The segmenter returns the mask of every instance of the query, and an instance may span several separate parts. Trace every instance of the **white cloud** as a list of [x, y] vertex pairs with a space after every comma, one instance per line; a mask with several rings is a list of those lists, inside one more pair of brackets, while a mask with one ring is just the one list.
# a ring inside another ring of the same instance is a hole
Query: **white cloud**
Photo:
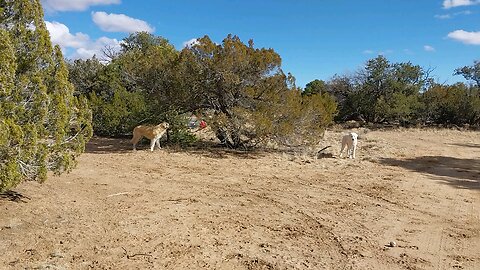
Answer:
[[109, 47], [115, 50], [120, 50], [119, 40], [102, 37], [96, 40], [91, 40], [89, 36], [83, 33], [78, 33], [72, 34], [67, 26], [58, 22], [52, 22], [46, 21], [46, 26], [50, 34], [52, 43], [59, 45], [64, 53], [68, 50], [73, 50], [73, 53], [64, 56], [69, 58], [76, 59], [80, 58], [85, 59], [91, 58], [95, 55], [99, 58], [103, 57], [103, 53], [102, 51], [105, 47]]
[[392, 54], [394, 51], [390, 49], [389, 49], [382, 51], [376, 51], [368, 49], [366, 50], [365, 50], [361, 53], [365, 54], [372, 55], [370, 54], [383, 55]]
[[480, 4], [480, 1], [478, 0], [444, 0], [443, 5], [444, 8], [447, 9], [455, 7], [464, 6], [468, 6]]
[[478, 32], [470, 32], [462, 30], [455, 30], [457, 31], [450, 32], [447, 36], [447, 37], [461, 42], [465, 44], [476, 45], [480, 45], [480, 31]]
[[154, 28], [152, 27], [146, 22], [142, 20], [132, 18], [123, 14], [108, 14], [104, 12], [92, 12], [92, 18], [95, 24], [100, 27], [103, 31], [112, 32], [123, 32], [130, 33], [144, 31], [150, 33], [154, 32]]
[[46, 26], [50, 34], [52, 43], [60, 45], [62, 47], [69, 47], [78, 48], [84, 46], [88, 43], [89, 39], [88, 35], [81, 33], [72, 34], [69, 32], [69, 28], [65, 25], [61, 23], [57, 22], [52, 22], [46, 21]]
[[461, 11], [453, 13], [454, 14], [449, 14], [435, 15], [434, 17], [438, 19], [450, 19], [457, 16], [464, 15], [469, 15], [473, 14], [472, 11], [468, 10], [464, 10], [466, 11]]
[[454, 13], [454, 15], [469, 15], [473, 14], [473, 12], [469, 10], [464, 10], [466, 11], [462, 11]]
[[452, 15], [450, 14], [445, 14], [441, 15], [435, 15], [434, 17], [438, 19], [448, 19], [452, 18]]
[[435, 48], [429, 45], [424, 45], [423, 47], [425, 51], [430, 52], [434, 52], [436, 51]]
[[199, 44], [199, 43], [198, 39], [194, 38], [192, 39], [191, 39], [187, 41], [183, 42], [183, 47], [191, 47], [195, 45]]
[[381, 55], [386, 56], [384, 55], [392, 54], [394, 51], [390, 49], [388, 49], [384, 51], [381, 51], [377, 54]]
[[42, 5], [46, 10], [53, 11], [82, 11], [87, 9], [91, 6], [100, 5], [121, 4], [121, 0], [42, 0]]

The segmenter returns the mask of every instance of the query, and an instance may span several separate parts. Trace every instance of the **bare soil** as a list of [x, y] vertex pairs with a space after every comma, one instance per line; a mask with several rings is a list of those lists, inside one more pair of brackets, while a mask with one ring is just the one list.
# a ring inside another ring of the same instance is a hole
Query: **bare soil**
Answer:
[[471, 131], [402, 129], [378, 131], [355, 129], [361, 134], [356, 160], [337, 158], [342, 130], [328, 131], [318, 149], [332, 144], [328, 158], [314, 159], [311, 153], [253, 152], [231, 151], [216, 147], [183, 149], [166, 148], [149, 152], [146, 145], [135, 153], [126, 139], [93, 138], [88, 146], [87, 152], [80, 157], [78, 167], [68, 174], [50, 177], [46, 183], [27, 182], [8, 193], [0, 195], [0, 269], [480, 269], [480, 133]]

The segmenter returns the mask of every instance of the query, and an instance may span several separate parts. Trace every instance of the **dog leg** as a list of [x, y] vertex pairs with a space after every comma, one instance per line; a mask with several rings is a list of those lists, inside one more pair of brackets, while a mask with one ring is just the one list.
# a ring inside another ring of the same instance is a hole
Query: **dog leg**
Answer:
[[150, 147], [151, 152], [153, 152], [156, 140], [155, 139], [154, 137], [152, 140], [151, 138]]
[[[340, 152], [340, 158], [342, 158], [342, 156], [345, 146], [346, 145], [342, 143], [341, 149]], [[348, 155], [348, 151], [347, 149], [347, 153]]]
[[131, 142], [133, 145], [133, 150], [136, 151], [136, 145], [138, 142], [138, 140], [135, 135], [134, 135], [131, 141]]
[[352, 153], [353, 151], [353, 159], [355, 159], [356, 146], [353, 146]]
[[161, 149], [160, 140], [160, 138], [159, 138], [157, 139], [156, 140], [156, 144], [159, 149]]

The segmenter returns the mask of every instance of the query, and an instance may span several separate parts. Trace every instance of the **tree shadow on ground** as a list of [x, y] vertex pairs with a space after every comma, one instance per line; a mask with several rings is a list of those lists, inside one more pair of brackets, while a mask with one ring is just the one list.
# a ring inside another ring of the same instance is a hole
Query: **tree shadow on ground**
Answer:
[[396, 166], [417, 172], [431, 175], [434, 179], [458, 188], [471, 189], [480, 189], [480, 159], [462, 159], [453, 157], [441, 156], [423, 156], [403, 160], [388, 158], [384, 158], [379, 160], [380, 163], [391, 166]]
[[244, 148], [236, 149], [232, 149], [225, 146], [217, 142], [209, 141], [199, 141], [191, 146], [185, 147], [173, 147], [169, 148], [169, 152], [181, 152], [188, 153], [194, 155], [200, 155], [204, 157], [210, 158], [221, 159], [232, 157], [244, 159], [256, 159], [264, 156], [268, 153], [259, 149], [242, 149]]
[[86, 145], [85, 152], [88, 153], [100, 154], [119, 153], [124, 153], [132, 151], [132, 145], [129, 140], [120, 138], [96, 137], [92, 137]]
[[[188, 153], [194, 155], [201, 155], [205, 157], [221, 159], [222, 158], [235, 157], [249, 159], [255, 159], [264, 156], [268, 151], [253, 149], [254, 150], [238, 149], [230, 149], [216, 142], [210, 141], [200, 141], [190, 146], [183, 147], [172, 145], [168, 145], [164, 142], [161, 143], [163, 149], [171, 153], [181, 153], [179, 152]], [[93, 137], [86, 145], [85, 153], [101, 154], [122, 153], [133, 153], [132, 146], [129, 139], [123, 138]], [[137, 146], [137, 151], [150, 151], [149, 140], [143, 139]], [[156, 145], [154, 151], [158, 151]]]
[[1, 192], [0, 195], [0, 199], [14, 202], [21, 202], [26, 203], [26, 202], [31, 199], [29, 197], [15, 191], [10, 190], [10, 191]]

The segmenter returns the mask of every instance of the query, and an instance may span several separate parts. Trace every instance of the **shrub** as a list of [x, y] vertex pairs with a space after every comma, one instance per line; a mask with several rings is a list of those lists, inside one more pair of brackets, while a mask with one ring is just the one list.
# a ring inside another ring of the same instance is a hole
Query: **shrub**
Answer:
[[38, 0], [20, 0], [16, 1], [2, 1], [2, 11], [0, 18], [0, 107], [0, 191], [10, 189], [24, 180], [45, 181], [48, 170], [58, 174], [72, 169], [76, 163], [75, 159], [84, 149], [85, 144], [92, 135], [91, 122], [91, 113], [84, 99], [73, 96], [74, 89], [72, 84], [68, 82], [68, 71], [59, 47], [52, 48], [47, 30], [43, 21], [42, 9]]

